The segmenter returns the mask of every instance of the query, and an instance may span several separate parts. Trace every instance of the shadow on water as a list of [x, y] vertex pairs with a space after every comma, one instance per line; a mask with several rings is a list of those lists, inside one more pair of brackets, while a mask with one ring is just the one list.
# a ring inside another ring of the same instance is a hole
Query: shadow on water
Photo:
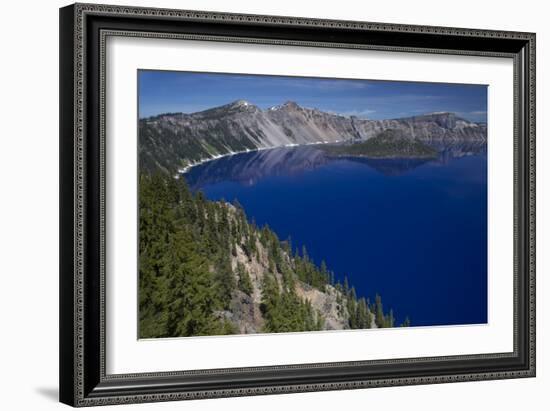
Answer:
[[264, 150], [233, 155], [214, 160], [195, 167], [185, 174], [185, 178], [192, 189], [198, 188], [224, 181], [231, 181], [250, 186], [256, 184], [260, 179], [272, 176], [291, 176], [321, 167], [331, 162], [342, 161], [351, 161], [357, 164], [363, 164], [386, 176], [397, 176], [405, 174], [427, 163], [448, 164], [451, 160], [466, 156], [486, 153], [486, 142], [447, 142], [430, 144], [440, 154], [434, 159], [395, 158], [389, 159], [382, 159], [359, 157], [353, 157], [333, 158], [327, 155], [325, 151], [315, 146], [287, 147]]
[[384, 159], [353, 157], [348, 157], [345, 159], [358, 163], [364, 164], [381, 173], [387, 176], [397, 176], [402, 175], [422, 165], [437, 160], [431, 159], [408, 159], [404, 158]]

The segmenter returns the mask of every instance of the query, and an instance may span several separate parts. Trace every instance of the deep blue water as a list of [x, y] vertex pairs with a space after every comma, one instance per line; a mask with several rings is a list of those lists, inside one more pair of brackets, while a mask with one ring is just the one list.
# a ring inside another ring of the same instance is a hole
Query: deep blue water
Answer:
[[340, 280], [345, 274], [359, 295], [372, 298], [379, 292], [386, 309], [393, 308], [398, 323], [408, 315], [415, 326], [487, 323], [487, 161], [484, 152], [465, 152], [455, 149], [442, 153], [439, 159], [434, 161], [404, 160], [330, 159], [315, 147], [298, 147], [235, 155], [210, 162], [192, 169], [186, 176], [193, 189], [201, 189], [209, 199], [238, 200], [243, 206], [249, 218], [254, 218], [259, 225], [268, 224], [283, 240], [291, 235], [293, 246], [305, 245], [317, 264], [323, 259]]

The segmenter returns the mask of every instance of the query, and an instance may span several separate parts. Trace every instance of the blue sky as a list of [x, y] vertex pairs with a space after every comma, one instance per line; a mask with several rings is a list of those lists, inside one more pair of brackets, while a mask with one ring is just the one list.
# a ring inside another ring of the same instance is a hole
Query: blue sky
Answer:
[[168, 112], [178, 112], [191, 113], [243, 99], [264, 109], [289, 101], [294, 101], [302, 106], [345, 115], [356, 115], [363, 118], [378, 119], [398, 118], [433, 112], [445, 111], [454, 112], [458, 115], [471, 121], [486, 122], [487, 116], [487, 87], [483, 85], [389, 81], [359, 80], [224, 74], [141, 70], [139, 74], [139, 114], [140, 118]]

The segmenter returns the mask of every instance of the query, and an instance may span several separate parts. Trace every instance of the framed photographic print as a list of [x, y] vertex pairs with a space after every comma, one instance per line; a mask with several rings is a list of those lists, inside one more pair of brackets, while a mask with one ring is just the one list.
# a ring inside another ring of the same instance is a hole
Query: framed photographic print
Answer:
[[535, 376], [535, 34], [527, 33], [81, 4], [60, 9], [60, 198], [61, 210], [60, 325], [60, 401], [80, 406], [527, 377]]

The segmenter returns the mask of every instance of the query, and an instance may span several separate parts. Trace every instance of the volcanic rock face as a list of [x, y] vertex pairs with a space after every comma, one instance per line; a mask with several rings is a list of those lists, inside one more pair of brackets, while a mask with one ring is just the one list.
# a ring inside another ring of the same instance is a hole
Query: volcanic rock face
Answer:
[[[245, 252], [240, 246], [236, 246], [236, 256], [232, 257], [232, 267], [235, 272], [237, 265], [241, 263], [251, 278], [252, 292], [248, 295], [240, 291], [236, 291], [233, 296], [230, 309], [216, 313], [219, 318], [223, 318], [231, 322], [241, 334], [262, 333], [266, 322], [262, 315], [261, 308], [263, 295], [262, 284], [264, 277], [269, 271], [269, 265], [268, 250], [257, 240], [256, 245], [258, 252], [251, 258], [247, 256]], [[300, 299], [309, 301], [315, 312], [323, 318], [322, 330], [341, 330], [350, 329], [349, 322], [350, 315], [347, 308], [347, 301], [346, 296], [332, 285], [326, 285], [323, 290], [311, 286], [301, 281], [296, 281], [294, 291]], [[277, 272], [275, 278], [281, 291], [285, 285], [281, 274]], [[372, 314], [369, 328], [378, 328]], [[289, 261], [289, 256], [285, 254], [284, 258]]]
[[164, 114], [139, 120], [139, 141], [140, 167], [145, 171], [152, 171], [158, 168], [174, 173], [192, 164], [233, 153], [285, 146], [325, 143], [354, 142], [365, 141], [388, 129], [399, 130], [408, 137], [432, 144], [444, 144], [448, 142], [485, 142], [487, 137], [487, 129], [485, 124], [473, 123], [448, 112], [427, 114], [413, 117], [388, 120], [369, 120], [339, 115], [302, 107], [292, 101], [264, 110], [244, 100], [239, 100], [232, 103], [192, 114], [176, 113]]

